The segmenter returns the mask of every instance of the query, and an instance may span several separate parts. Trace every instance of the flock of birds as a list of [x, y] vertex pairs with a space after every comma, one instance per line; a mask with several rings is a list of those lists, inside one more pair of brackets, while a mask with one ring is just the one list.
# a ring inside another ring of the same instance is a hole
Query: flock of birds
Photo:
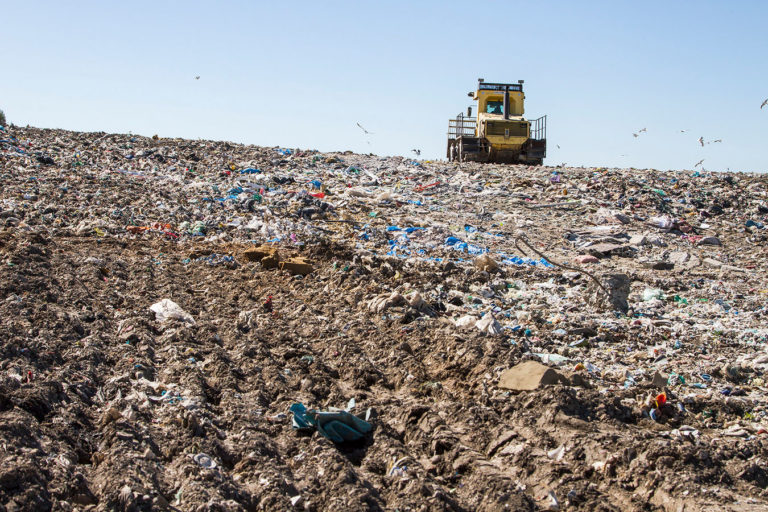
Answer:
[[[716, 143], [722, 143], [722, 139], [715, 139], [710, 141], [706, 141], [702, 136], [697, 140], [701, 147], [703, 147], [706, 145]], [[647, 128], [643, 128], [638, 131], [632, 134], [634, 138], [638, 138], [641, 133], [647, 133]], [[703, 165], [704, 159], [702, 159], [694, 165], [694, 169], [701, 166], [704, 171]], [[761, 110], [768, 102], [768, 98], [761, 104]], [[685, 133], [689, 131], [689, 129], [681, 129], [679, 133]], [[620, 156], [626, 156], [625, 154]]]
[[[706, 145], [716, 143], [722, 143], [722, 139], [716, 139], [709, 141], [705, 141], [702, 135], [698, 140], [698, 142], [702, 148]], [[634, 138], [638, 138], [641, 133], [647, 133], [647, 128], [641, 128], [638, 132], [632, 133]], [[705, 159], [701, 159], [694, 165], [694, 169], [701, 166], [702, 170], [704, 170], [703, 163]], [[768, 105], [768, 99], [766, 99], [761, 103], [760, 108], [761, 110]], [[679, 133], [685, 133], [689, 131], [688, 129], [682, 129]], [[625, 154], [620, 156], [626, 156]]]

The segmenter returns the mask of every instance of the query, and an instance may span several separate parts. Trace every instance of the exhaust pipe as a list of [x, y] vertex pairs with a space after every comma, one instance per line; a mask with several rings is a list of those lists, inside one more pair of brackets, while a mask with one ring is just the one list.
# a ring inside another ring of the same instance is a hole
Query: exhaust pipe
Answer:
[[509, 88], [505, 87], [504, 95], [503, 100], [503, 107], [504, 119], [507, 120], [509, 119]]

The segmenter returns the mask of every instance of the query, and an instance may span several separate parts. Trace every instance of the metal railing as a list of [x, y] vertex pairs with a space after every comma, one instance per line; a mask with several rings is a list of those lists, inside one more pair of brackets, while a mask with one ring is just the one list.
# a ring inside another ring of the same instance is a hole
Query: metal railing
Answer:
[[450, 119], [449, 124], [448, 139], [455, 139], [462, 136], [474, 137], [476, 133], [476, 119], [468, 117], [462, 113], [457, 116], [457, 119]]
[[546, 120], [547, 116], [545, 115], [535, 120], [531, 121], [530, 130], [530, 138], [536, 140], [546, 140]]

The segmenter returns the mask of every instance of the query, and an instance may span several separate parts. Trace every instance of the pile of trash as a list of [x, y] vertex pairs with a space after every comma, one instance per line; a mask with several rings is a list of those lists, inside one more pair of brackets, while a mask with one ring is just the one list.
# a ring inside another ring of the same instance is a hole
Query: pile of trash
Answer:
[[768, 178], [751, 174], [455, 163], [130, 135], [3, 127], [0, 131], [0, 256], [6, 271], [0, 279], [0, 509], [7, 510], [543, 510], [764, 510], [768, 503], [768, 360], [766, 226], [768, 222]]

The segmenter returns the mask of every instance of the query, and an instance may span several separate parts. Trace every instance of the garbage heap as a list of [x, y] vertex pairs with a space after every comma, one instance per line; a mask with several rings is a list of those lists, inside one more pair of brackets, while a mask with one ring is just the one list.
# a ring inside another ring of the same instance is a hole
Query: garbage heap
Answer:
[[764, 510], [768, 504], [766, 297], [767, 179], [760, 175], [691, 171], [479, 165], [131, 135], [3, 127], [0, 131], [0, 369], [0, 507], [4, 510], [690, 510]]

